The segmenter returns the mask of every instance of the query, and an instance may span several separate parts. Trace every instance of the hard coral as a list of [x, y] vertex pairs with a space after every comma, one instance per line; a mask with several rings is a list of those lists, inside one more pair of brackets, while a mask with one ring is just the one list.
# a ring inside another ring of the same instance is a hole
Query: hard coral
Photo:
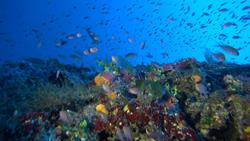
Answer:
[[108, 112], [104, 104], [98, 104], [96, 107], [96, 111], [101, 113], [108, 114]]
[[192, 78], [196, 84], [197, 83], [198, 83], [202, 80], [200, 75], [193, 75]]
[[113, 100], [117, 97], [117, 93], [113, 92], [109, 92], [108, 94], [107, 92], [107, 96], [112, 100]]
[[225, 75], [223, 79], [226, 86], [229, 91], [235, 91], [240, 89], [242, 85], [243, 84], [239, 81], [241, 80], [238, 80], [231, 75]]
[[98, 133], [105, 130], [106, 126], [106, 123], [99, 117], [94, 117], [92, 121], [92, 130], [97, 133]]
[[103, 76], [99, 74], [99, 75], [96, 76], [94, 80], [96, 85], [99, 86], [105, 85], [109, 85], [110, 83], [110, 81]]

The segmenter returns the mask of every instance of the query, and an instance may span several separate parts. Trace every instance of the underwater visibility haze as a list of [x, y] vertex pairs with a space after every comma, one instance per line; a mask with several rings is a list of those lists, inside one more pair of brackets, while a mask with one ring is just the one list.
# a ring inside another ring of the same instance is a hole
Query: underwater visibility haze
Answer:
[[55, 0], [0, 0], [0, 140], [9, 141], [123, 141], [250, 141], [250, 55], [250, 0], [213, 0], [207, 1], [195, 0]]

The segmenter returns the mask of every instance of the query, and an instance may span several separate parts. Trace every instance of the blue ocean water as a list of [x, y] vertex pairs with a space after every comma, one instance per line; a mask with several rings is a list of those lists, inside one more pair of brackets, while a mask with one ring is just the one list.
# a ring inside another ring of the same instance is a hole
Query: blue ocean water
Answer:
[[[84, 1], [76, 0], [69, 1], [65, 0], [37, 1], [26, 0], [24, 1], [1, 1], [1, 10], [0, 14], [1, 26], [1, 38], [0, 42], [1, 52], [1, 60], [17, 60], [28, 57], [49, 58], [56, 58], [65, 63], [85, 64], [89, 65], [94, 64], [96, 59], [103, 59], [107, 56], [110, 59], [112, 55], [117, 56], [124, 56], [128, 53], [132, 52], [137, 55], [129, 60], [134, 64], [157, 62], [162, 63], [179, 61], [181, 58], [193, 57], [200, 61], [205, 61], [204, 56], [205, 50], [207, 49], [213, 52], [220, 52], [224, 53], [226, 57], [225, 61], [243, 64], [249, 63], [248, 55], [249, 49], [249, 21], [249, 6], [250, 2], [247, 0], [231, 1], [227, 0], [211, 1], [184, 0], [180, 1], [170, 0], [166, 1], [160, 0], [140, 0], [135, 1], [97, 0]], [[234, 56], [226, 53], [216, 46], [219, 44], [224, 44], [232, 46], [240, 52], [240, 56]], [[101, 39], [99, 44], [93, 44], [93, 42], [86, 32], [87, 27]], [[99, 49], [96, 53], [89, 55], [84, 55], [83, 51], [91, 47], [95, 47]], [[82, 34], [81, 38], [67, 39], [67, 35], [75, 35], [78, 33]], [[57, 47], [56, 43], [62, 39], [67, 44]], [[235, 24], [227, 27], [223, 25], [230, 22]], [[142, 50], [140, 44], [145, 41], [145, 46]], [[133, 40], [131, 44], [128, 40], [129, 37]]]

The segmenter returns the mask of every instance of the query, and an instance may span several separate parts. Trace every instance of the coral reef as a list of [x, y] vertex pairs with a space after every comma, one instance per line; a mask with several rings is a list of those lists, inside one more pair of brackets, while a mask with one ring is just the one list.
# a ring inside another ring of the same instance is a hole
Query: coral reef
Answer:
[[246, 65], [241, 66], [233, 64], [209, 64], [197, 62], [195, 59], [184, 59], [176, 63], [168, 64], [160, 64], [154, 63], [147, 65], [132, 66], [125, 60], [121, 58], [121, 63], [118, 64], [98, 62], [103, 67], [103, 71], [95, 72], [88, 68], [60, 64], [57, 60], [51, 59], [46, 61], [34, 58], [30, 58], [20, 62], [7, 62], [0, 67], [0, 84], [1, 100], [0, 117], [1, 121], [0, 128], [1, 134], [0, 139], [5, 140], [68, 140], [83, 141], [88, 140], [92, 141], [99, 140], [152, 141], [193, 140], [191, 141], [208, 140], [225, 140], [230, 141], [250, 139], [250, 124], [249, 73], [250, 66]]

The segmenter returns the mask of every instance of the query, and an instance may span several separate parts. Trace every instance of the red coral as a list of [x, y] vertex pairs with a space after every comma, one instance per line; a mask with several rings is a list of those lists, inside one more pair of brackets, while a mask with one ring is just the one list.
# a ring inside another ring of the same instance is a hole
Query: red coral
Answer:
[[195, 132], [192, 128], [186, 128], [186, 130], [185, 128], [183, 132], [185, 133], [186, 137], [187, 140], [189, 138], [193, 141], [199, 141], [199, 140]]
[[93, 126], [92, 130], [97, 133], [101, 132], [101, 131], [105, 130], [106, 126], [106, 123], [99, 117], [95, 117], [92, 121], [92, 125], [93, 123], [92, 128]]
[[44, 121], [46, 120], [46, 116], [41, 112], [30, 112], [32, 113], [28, 113], [26, 114], [21, 116], [20, 119], [21, 122], [24, 122], [28, 120], [42, 118], [43, 122]]
[[141, 113], [136, 111], [131, 112], [127, 113], [126, 114], [126, 118], [129, 122], [134, 123], [139, 122], [137, 121], [141, 121]]
[[126, 119], [122, 116], [115, 115], [117, 116], [110, 116], [108, 119], [109, 122], [112, 126], [114, 126], [109, 128], [112, 129], [110, 130], [115, 129], [112, 127], [119, 127], [122, 128], [124, 125], [125, 121], [123, 120]]
[[121, 128], [125, 127], [123, 126], [125, 125], [136, 124], [136, 126], [140, 128], [144, 128], [148, 123], [150, 121], [154, 123], [156, 125], [163, 128], [163, 132], [168, 136], [172, 138], [174, 137], [178, 139], [179, 140], [197, 140], [197, 138], [194, 131], [190, 128], [183, 126], [180, 127], [180, 123], [181, 124], [185, 125], [185, 123], [183, 115], [179, 113], [171, 116], [165, 113], [164, 112], [164, 107], [153, 102], [149, 105], [144, 105], [138, 101], [134, 102], [129, 104], [128, 107], [129, 110], [125, 111], [124, 112], [123, 107], [126, 105], [118, 105], [111, 107], [108, 117], [108, 121], [106, 124], [100, 117], [96, 117], [93, 121], [93, 131], [96, 132], [100, 132], [104, 130], [111, 131], [117, 130], [116, 129], [116, 127]]

